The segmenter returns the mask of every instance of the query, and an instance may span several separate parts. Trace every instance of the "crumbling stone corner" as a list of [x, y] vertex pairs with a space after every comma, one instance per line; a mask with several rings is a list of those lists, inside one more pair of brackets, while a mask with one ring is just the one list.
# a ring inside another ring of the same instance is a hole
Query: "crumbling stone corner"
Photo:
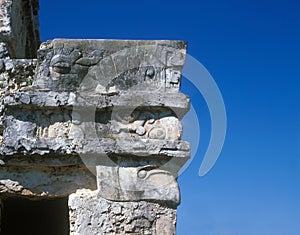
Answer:
[[[91, 40], [57, 39], [42, 43], [37, 53], [37, 59], [30, 59], [33, 54], [25, 52], [33, 49], [26, 43], [20, 45], [14, 44], [12, 29], [7, 35], [0, 30], [3, 35], [2, 59], [0, 59], [0, 131], [0, 197], [4, 199], [13, 195], [35, 200], [68, 197], [70, 234], [146, 234], [167, 235], [176, 233], [176, 209], [180, 202], [180, 195], [177, 179], [179, 170], [189, 158], [190, 150], [189, 144], [181, 140], [182, 136], [181, 120], [189, 108], [189, 98], [179, 92], [181, 81], [181, 72], [184, 65], [186, 50], [186, 43], [182, 41], [158, 40]], [[9, 12], [18, 1], [1, 1], [1, 7]], [[21, 35], [27, 35], [36, 30], [37, 23], [32, 23], [29, 31]], [[27, 56], [27, 59], [11, 59], [18, 55]], [[30, 1], [31, 9], [35, 9], [37, 1]], [[37, 43], [38, 36], [31, 35]], [[36, 14], [31, 14], [31, 23]]]

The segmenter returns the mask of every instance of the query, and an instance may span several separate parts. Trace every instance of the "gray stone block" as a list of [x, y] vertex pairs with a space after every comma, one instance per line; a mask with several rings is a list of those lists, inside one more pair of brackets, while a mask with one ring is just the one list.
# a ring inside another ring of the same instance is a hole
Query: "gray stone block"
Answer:
[[34, 87], [39, 90], [66, 91], [76, 91], [83, 94], [108, 95], [112, 95], [124, 92], [148, 91], [157, 92], [178, 92], [181, 76], [181, 71], [184, 64], [185, 57], [186, 43], [182, 41], [169, 41], [115, 40], [78, 40], [56, 39], [42, 44], [38, 54], [38, 64], [37, 71], [34, 83]]

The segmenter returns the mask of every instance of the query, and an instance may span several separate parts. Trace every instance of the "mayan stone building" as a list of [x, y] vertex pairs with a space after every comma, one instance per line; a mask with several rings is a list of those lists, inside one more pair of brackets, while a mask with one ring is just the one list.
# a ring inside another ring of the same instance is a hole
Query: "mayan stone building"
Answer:
[[180, 202], [180, 194], [177, 181], [178, 171], [189, 158], [190, 149], [189, 144], [181, 140], [182, 134], [181, 120], [189, 108], [189, 100], [186, 95], [179, 93], [181, 74], [185, 59], [186, 43], [181, 41], [156, 40], [81, 40], [57, 39], [40, 44], [38, 18], [38, 0], [0, 0], [0, 7], [0, 159], [0, 202], [1, 234], [41, 234], [45, 235], [80, 234], [146, 234], [167, 235], [175, 234], [176, 218], [176, 209]]

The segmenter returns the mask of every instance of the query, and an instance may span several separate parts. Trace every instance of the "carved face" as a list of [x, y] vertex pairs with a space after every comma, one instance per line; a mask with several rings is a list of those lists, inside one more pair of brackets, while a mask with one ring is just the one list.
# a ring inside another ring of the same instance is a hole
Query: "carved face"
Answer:
[[123, 138], [131, 138], [134, 133], [142, 139], [170, 140], [180, 140], [182, 136], [182, 127], [180, 121], [172, 111], [165, 109], [153, 111], [146, 110], [140, 111], [134, 110], [133, 112], [126, 110], [122, 110], [113, 112], [112, 122], [112, 126], [113, 132], [122, 135]]
[[155, 166], [147, 165], [149, 166], [137, 167], [107, 167], [101, 166], [97, 167], [97, 172], [99, 194], [106, 199], [116, 201], [149, 200], [165, 202], [178, 205], [180, 201], [178, 185], [174, 176], [170, 173], [168, 171], [159, 169]]
[[[123, 41], [81, 40], [83, 41], [75, 40], [60, 39], [42, 44], [41, 48], [38, 53], [39, 62], [38, 63], [37, 73], [34, 80], [34, 86], [38, 89], [47, 89], [55, 91], [82, 91], [90, 93], [103, 94], [108, 94], [112, 95], [122, 91], [162, 91], [166, 88], [171, 89], [175, 87], [176, 91], [179, 87], [180, 71], [183, 65], [185, 54], [170, 45], [160, 45], [149, 41], [148, 44], [141, 44], [137, 41]], [[174, 84], [171, 86], [167, 84]]]

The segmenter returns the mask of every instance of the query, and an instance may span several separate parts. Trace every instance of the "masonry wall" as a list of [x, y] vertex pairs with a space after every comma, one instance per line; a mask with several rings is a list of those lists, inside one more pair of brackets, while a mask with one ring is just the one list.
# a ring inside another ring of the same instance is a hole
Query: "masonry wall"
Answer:
[[[175, 234], [176, 224], [176, 209], [157, 203], [153, 203], [144, 201], [134, 202], [113, 202], [105, 199], [98, 196], [96, 191], [84, 190], [80, 190], [69, 197], [70, 218], [70, 234], [74, 235], [77, 234], [132, 234], [155, 235], [171, 235]], [[94, 207], [94, 210], [89, 209]]]

